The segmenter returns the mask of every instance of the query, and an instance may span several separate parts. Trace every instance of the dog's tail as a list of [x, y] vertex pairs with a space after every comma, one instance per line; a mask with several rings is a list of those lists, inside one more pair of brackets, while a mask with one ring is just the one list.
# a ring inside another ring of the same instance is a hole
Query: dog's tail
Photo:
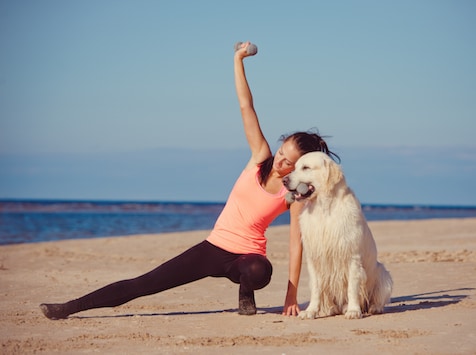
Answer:
[[376, 275], [374, 287], [370, 296], [370, 301], [369, 314], [378, 314], [383, 313], [385, 304], [390, 302], [391, 295], [393, 287], [393, 282], [392, 278], [390, 274], [383, 264], [377, 262], [376, 271]]

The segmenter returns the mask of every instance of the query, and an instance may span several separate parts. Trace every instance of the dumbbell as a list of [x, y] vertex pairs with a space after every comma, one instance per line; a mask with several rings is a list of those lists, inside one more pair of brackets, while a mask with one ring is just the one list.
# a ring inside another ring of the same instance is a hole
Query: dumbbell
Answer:
[[[257, 54], [258, 50], [257, 46], [255, 44], [251, 43], [250, 43], [247, 48], [247, 52], [249, 55], [253, 55]], [[241, 48], [241, 46], [243, 42], [237, 42], [234, 46], [234, 50], [236, 51]]]
[[286, 201], [290, 204], [295, 201], [297, 193], [298, 194], [302, 196], [306, 195], [309, 191], [309, 187], [308, 185], [303, 183], [299, 183], [295, 191], [289, 191], [285, 196]]

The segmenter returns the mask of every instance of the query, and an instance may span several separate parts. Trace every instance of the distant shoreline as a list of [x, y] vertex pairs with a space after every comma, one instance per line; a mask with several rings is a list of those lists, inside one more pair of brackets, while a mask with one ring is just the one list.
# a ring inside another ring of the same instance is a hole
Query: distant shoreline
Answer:
[[[86, 239], [143, 234], [154, 234], [208, 230], [212, 229], [225, 204], [220, 202], [159, 202], [115, 201], [31, 200], [0, 200], [0, 245], [16, 244], [73, 239]], [[362, 208], [368, 221], [414, 220], [476, 217], [476, 207], [452, 206], [394, 205], [369, 205], [364, 204]], [[270, 226], [288, 225], [290, 221], [289, 213], [287, 212], [278, 217]]]
[[[0, 198], [0, 213], [6, 208], [2, 204], [19, 203], [44, 204], [100, 204], [109, 205], [113, 204], [122, 205], [134, 204], [143, 205], [151, 204], [172, 205], [184, 205], [188, 204], [201, 205], [224, 205], [226, 201], [194, 201], [166, 200], [162, 201], [148, 200], [119, 200], [108, 199], [104, 200], [100, 199], [61, 199], [39, 198]], [[476, 210], [476, 205], [462, 205], [440, 204], [429, 204], [417, 203], [413, 204], [409, 203], [402, 204], [394, 203], [362, 203], [362, 208], [365, 209], [366, 207], [377, 208], [403, 208], [401, 209], [416, 208], [443, 209], [472, 209]]]
[[[224, 203], [210, 202], [163, 202], [99, 201], [37, 200], [0, 200], [0, 245], [27, 243], [73, 239], [89, 239], [116, 236], [127, 236], [141, 234], [154, 234], [208, 230], [212, 229], [216, 220], [224, 207]], [[452, 206], [394, 205], [365, 205], [361, 206], [368, 221], [414, 220], [459, 218], [476, 218], [476, 207]], [[290, 221], [289, 213], [287, 212], [278, 217], [271, 226], [287, 225]]]

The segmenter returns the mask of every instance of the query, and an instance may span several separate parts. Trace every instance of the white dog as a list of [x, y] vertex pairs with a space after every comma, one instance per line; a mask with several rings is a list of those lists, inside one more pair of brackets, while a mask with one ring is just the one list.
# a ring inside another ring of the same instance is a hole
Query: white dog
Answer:
[[376, 245], [358, 201], [353, 192], [347, 185], [340, 166], [327, 155], [321, 152], [312, 152], [304, 155], [297, 161], [295, 171], [283, 178], [283, 182], [288, 189], [288, 201], [305, 200], [303, 210], [300, 216], [300, 223], [303, 245], [310, 277], [311, 299], [307, 309], [298, 313], [301, 319], [344, 314], [347, 319], [361, 318], [363, 313], [375, 314], [383, 312], [385, 304], [389, 302], [393, 284], [391, 276], [382, 264], [378, 262]]

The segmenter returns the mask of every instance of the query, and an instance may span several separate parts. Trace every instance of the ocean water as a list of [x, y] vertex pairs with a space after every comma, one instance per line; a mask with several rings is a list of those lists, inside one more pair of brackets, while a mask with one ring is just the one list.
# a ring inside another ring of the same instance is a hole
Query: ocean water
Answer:
[[[99, 238], [99, 237], [187, 231], [211, 229], [223, 207], [224, 203], [176, 202], [118, 202], [96, 201], [52, 201], [0, 200], [0, 245], [39, 242], [68, 239]], [[459, 218], [476, 217], [476, 207], [420, 206], [363, 205], [363, 210], [368, 220], [404, 220], [446, 218]], [[285, 213], [277, 218], [272, 225], [281, 225], [289, 223], [289, 214]]]

